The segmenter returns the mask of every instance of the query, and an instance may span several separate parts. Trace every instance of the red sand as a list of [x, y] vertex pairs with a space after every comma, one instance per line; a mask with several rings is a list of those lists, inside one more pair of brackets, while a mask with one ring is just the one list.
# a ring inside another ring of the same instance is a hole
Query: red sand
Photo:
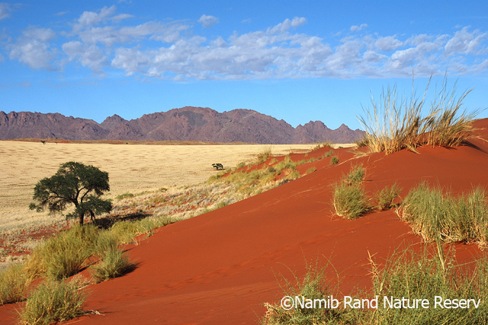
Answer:
[[[457, 193], [471, 190], [473, 186], [481, 185], [488, 189], [488, 141], [475, 138], [473, 142], [478, 148], [465, 146], [454, 149], [424, 147], [419, 150], [420, 154], [404, 151], [389, 155], [375, 154], [357, 158], [347, 149], [338, 149], [335, 154], [340, 158], [340, 165], [330, 166], [329, 158], [313, 163], [317, 171], [300, 179], [254, 197], [198, 217], [164, 227], [153, 236], [130, 249], [127, 254], [138, 266], [133, 272], [122, 277], [88, 287], [86, 309], [96, 310], [102, 314], [85, 316], [68, 323], [73, 324], [257, 324], [265, 313], [264, 302], [278, 302], [283, 295], [281, 279], [304, 275], [306, 264], [331, 265], [326, 272], [328, 282], [333, 286], [338, 283], [337, 277], [341, 278], [340, 289], [343, 294], [353, 294], [355, 288], [370, 289], [371, 283], [368, 251], [379, 264], [397, 250], [422, 243], [420, 237], [412, 234], [408, 225], [399, 220], [393, 211], [371, 213], [356, 220], [348, 221], [334, 215], [332, 204], [332, 184], [337, 181], [355, 165], [363, 164], [366, 170], [366, 190], [371, 196], [385, 186], [396, 182], [403, 190], [403, 196], [413, 186], [424, 180]], [[479, 250], [476, 245], [460, 245], [455, 245], [459, 261], [468, 261], [487, 253]], [[0, 324], [12, 324], [16, 322], [15, 306], [2, 306], [0, 310]], [[488, 128], [488, 119], [477, 121], [476, 126]], [[488, 138], [486, 130], [476, 132]]]

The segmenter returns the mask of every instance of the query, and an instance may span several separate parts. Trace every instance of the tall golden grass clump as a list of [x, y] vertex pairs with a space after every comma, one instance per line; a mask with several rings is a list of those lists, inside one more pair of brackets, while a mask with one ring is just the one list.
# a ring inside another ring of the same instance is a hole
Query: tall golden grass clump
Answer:
[[472, 129], [472, 121], [476, 113], [469, 114], [461, 110], [464, 102], [471, 90], [464, 91], [459, 97], [456, 93], [456, 84], [449, 90], [446, 77], [441, 88], [433, 94], [433, 100], [428, 114], [424, 116], [424, 109], [429, 94], [430, 84], [430, 79], [422, 97], [417, 97], [414, 89], [409, 99], [400, 97], [395, 86], [383, 90], [380, 101], [371, 100], [372, 109], [365, 111], [365, 116], [360, 116], [359, 121], [364, 126], [366, 133], [365, 138], [362, 142], [369, 146], [370, 150], [374, 152], [384, 152], [388, 154], [405, 149], [416, 151], [416, 148], [425, 145], [450, 147], [460, 145], [466, 141]]

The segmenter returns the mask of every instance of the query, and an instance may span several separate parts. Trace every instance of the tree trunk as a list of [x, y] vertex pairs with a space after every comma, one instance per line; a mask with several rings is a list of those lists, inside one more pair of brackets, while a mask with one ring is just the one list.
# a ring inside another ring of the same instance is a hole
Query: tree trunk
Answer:
[[80, 212], [79, 217], [79, 222], [80, 226], [83, 226], [84, 222], [84, 212], [82, 215]]

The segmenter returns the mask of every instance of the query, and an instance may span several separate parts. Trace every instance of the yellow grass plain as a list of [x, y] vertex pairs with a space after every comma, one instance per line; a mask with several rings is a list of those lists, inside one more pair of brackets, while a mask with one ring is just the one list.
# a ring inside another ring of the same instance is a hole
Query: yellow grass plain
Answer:
[[7, 232], [38, 225], [44, 225], [50, 222], [63, 220], [62, 216], [52, 217], [46, 213], [37, 213], [28, 209], [28, 205], [32, 200], [33, 188], [40, 179], [52, 176], [57, 170], [60, 164], [69, 161], [75, 161], [93, 165], [109, 173], [111, 192], [105, 197], [114, 199], [119, 194], [129, 193], [138, 193], [168, 187], [191, 185], [205, 181], [215, 173], [212, 163], [220, 162], [227, 168], [234, 167], [240, 162], [253, 160], [260, 152], [269, 151], [273, 154], [287, 154], [291, 152], [311, 149], [317, 145], [170, 145], [148, 144], [57, 143], [50, 143], [14, 141], [0, 141], [0, 233]]

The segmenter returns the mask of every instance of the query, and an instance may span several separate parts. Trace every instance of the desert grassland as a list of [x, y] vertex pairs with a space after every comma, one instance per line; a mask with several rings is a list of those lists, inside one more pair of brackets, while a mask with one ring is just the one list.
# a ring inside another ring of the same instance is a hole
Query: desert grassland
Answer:
[[211, 164], [218, 162], [229, 168], [234, 167], [239, 163], [253, 160], [258, 154], [267, 151], [277, 155], [312, 149], [316, 144], [302, 145], [247, 145], [243, 144], [207, 145], [176, 145], [130, 144], [78, 143], [49, 143], [14, 141], [0, 141], [0, 233], [16, 230], [29, 226], [44, 225], [50, 222], [58, 222], [65, 219], [61, 216], [49, 216], [47, 212], [37, 213], [27, 208], [31, 201], [35, 184], [42, 178], [52, 176], [57, 170], [60, 164], [69, 161], [75, 161], [93, 165], [109, 173], [111, 192], [105, 197], [113, 199], [122, 194], [129, 193], [135, 194], [158, 189], [196, 184], [204, 181], [216, 173]]

